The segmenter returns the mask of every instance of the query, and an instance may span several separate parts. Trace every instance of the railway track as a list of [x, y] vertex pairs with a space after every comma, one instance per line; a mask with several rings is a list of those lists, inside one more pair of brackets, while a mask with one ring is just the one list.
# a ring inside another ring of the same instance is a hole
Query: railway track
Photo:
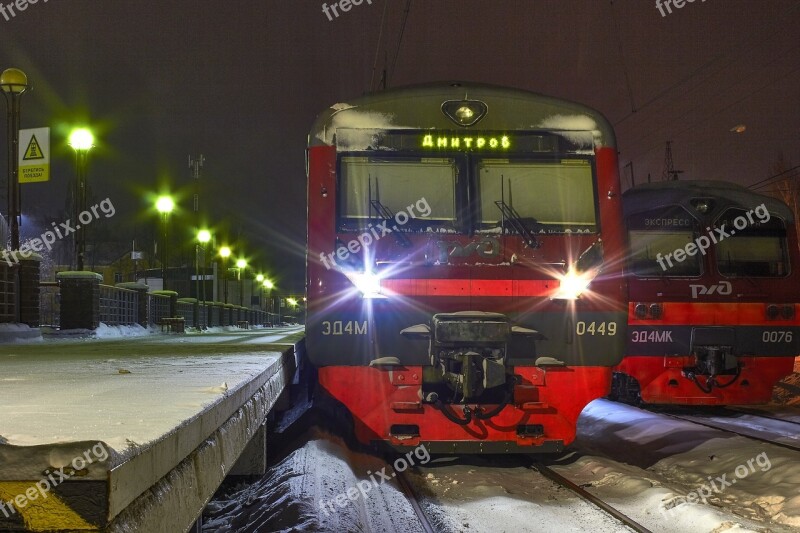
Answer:
[[[734, 434], [754, 440], [796, 451], [800, 451], [800, 437], [797, 430], [798, 423], [784, 420], [779, 421], [787, 426], [781, 435], [767, 433], [770, 429], [774, 430], [774, 427], [770, 428], [763, 427], [759, 429], [736, 424], [734, 418], [729, 422], [718, 416], [707, 416], [672, 413], [660, 410], [650, 410], [652, 412], [710, 428]], [[756, 417], [777, 420], [771, 417], [764, 417], [760, 415], [750, 415]]]
[[746, 407], [726, 407], [726, 411], [734, 413], [742, 414], [779, 421], [791, 424], [800, 425], [800, 411], [796, 414], [785, 413], [796, 418], [796, 420], [788, 418], [776, 416], [774, 412], [759, 410], [761, 409]]
[[583, 499], [599, 508], [626, 526], [639, 533], [652, 533], [651, 531], [634, 520], [581, 487], [540, 462], [535, 462], [526, 466], [527, 468], [535, 470], [558, 485], [567, 489], [575, 493]]
[[420, 522], [420, 524], [425, 533], [436, 533], [436, 532], [423, 509], [417, 494], [414, 489], [412, 484], [409, 480], [404, 472], [396, 472], [396, 478], [401, 489], [412, 507]]

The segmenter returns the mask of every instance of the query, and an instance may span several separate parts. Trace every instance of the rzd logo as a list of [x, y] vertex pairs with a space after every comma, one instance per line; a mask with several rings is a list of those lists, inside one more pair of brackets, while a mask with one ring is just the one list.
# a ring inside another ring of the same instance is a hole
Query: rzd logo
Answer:
[[439, 262], [447, 263], [449, 257], [468, 257], [474, 254], [484, 258], [494, 257], [500, 254], [500, 250], [501, 246], [499, 240], [493, 237], [487, 237], [478, 241], [469, 243], [463, 247], [455, 242], [440, 241], [436, 242], [439, 253]]
[[719, 295], [730, 295], [732, 292], [732, 286], [730, 282], [722, 281], [720, 283], [709, 287], [702, 285], [690, 285], [693, 300], [699, 297], [697, 296], [718, 294]]

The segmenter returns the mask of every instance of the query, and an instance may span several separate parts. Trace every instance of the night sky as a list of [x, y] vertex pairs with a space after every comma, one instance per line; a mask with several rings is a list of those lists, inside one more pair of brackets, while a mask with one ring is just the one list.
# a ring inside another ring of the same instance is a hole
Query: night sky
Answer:
[[[191, 182], [187, 162], [189, 154], [205, 154], [200, 205], [209, 211], [211, 225], [243, 234], [245, 253], [273, 273], [282, 288], [302, 289], [306, 210], [304, 150], [310, 124], [323, 109], [377, 88], [386, 66], [389, 87], [443, 80], [462, 80], [512, 86], [581, 102], [602, 111], [617, 128], [621, 168], [632, 161], [636, 182], [661, 179], [665, 141], [672, 140], [675, 167], [684, 171], [680, 179], [723, 179], [747, 185], [766, 178], [780, 153], [794, 164], [800, 164], [800, 3], [796, 0], [696, 0], [663, 16], [650, 0], [415, 0], [367, 0], [330, 22], [319, 0], [253, 1], [40, 0], [7, 20], [0, 14], [0, 69], [15, 67], [25, 70], [34, 89], [23, 97], [23, 127], [51, 126], [54, 164], [51, 183], [23, 185], [23, 213], [58, 213], [74, 171], [73, 153], [64, 140], [72, 124], [90, 124], [99, 136], [90, 158], [89, 181], [96, 199], [111, 198], [117, 209], [113, 225], [121, 240], [150, 236], [156, 216], [150, 212], [147, 193], [161, 190], [184, 191], [181, 206], [191, 209]], [[175, 231], [188, 233], [191, 220], [185, 213], [174, 218]], [[6, 127], [2, 127], [0, 157], [6, 162]], [[5, 211], [5, 184], [0, 193], [0, 210]], [[739, 123], [747, 127], [743, 133], [730, 132]], [[628, 170], [623, 170], [623, 181], [629, 186]]]

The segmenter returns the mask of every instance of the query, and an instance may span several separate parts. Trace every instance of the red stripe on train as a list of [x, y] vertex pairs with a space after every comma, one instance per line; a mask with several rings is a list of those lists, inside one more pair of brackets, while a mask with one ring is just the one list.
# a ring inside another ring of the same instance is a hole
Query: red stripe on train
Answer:
[[409, 296], [488, 296], [525, 297], [550, 297], [559, 289], [560, 283], [555, 280], [507, 280], [453, 279], [388, 279], [380, 281], [382, 288], [394, 294]]

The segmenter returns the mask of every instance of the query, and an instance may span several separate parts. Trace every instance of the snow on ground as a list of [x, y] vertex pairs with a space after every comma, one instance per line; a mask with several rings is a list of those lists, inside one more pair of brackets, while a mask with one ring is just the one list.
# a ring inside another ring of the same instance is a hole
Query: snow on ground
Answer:
[[38, 328], [30, 328], [27, 324], [9, 323], [0, 323], [0, 345], [5, 344], [26, 344], [44, 341]]
[[[549, 458], [552, 468], [656, 533], [786, 533], [800, 530], [800, 463], [796, 452], [606, 400], [596, 400], [585, 409], [579, 421], [577, 441], [565, 455]], [[360, 482], [368, 485], [369, 475], [387, 465], [381, 459], [349, 450], [339, 439], [317, 430], [305, 445], [288, 456], [257, 483], [230, 488], [220, 494], [208, 507], [205, 532], [264, 531], [416, 531], [417, 522], [404, 496], [391, 481], [363, 497], [354, 491]], [[630, 531], [608, 515], [524, 466], [524, 456], [460, 456], [435, 458], [418, 466], [420, 472], [409, 475], [437, 532], [465, 532], [615, 532]], [[346, 495], [348, 487], [353, 489], [354, 500], [341, 496], [341, 507], [334, 505], [338, 494]]]
[[537, 472], [522, 466], [526, 458], [513, 456], [499, 457], [464, 456], [437, 459], [420, 468], [423, 476], [412, 478], [419, 492], [427, 495], [425, 499], [426, 513], [431, 516], [437, 529], [442, 531], [465, 532], [521, 533], [582, 532], [626, 532], [631, 530], [593, 505], [586, 502], [577, 495], [547, 479]]
[[316, 532], [403, 532], [416, 533], [422, 531], [410, 505], [392, 480], [375, 486], [371, 481], [371, 474], [388, 466], [384, 461], [376, 457], [352, 451], [338, 438], [314, 429], [309, 441], [269, 470], [266, 476], [252, 485], [243, 484], [222, 490], [206, 508], [203, 531], [218, 533], [246, 531], [259, 532], [275, 531]]
[[585, 408], [579, 421], [579, 436], [573, 448], [579, 452], [573, 462], [555, 469], [578, 484], [591, 484], [592, 492], [613, 504], [653, 531], [676, 532], [713, 532], [733, 530], [776, 531], [793, 531], [800, 526], [800, 463], [796, 452], [605, 400], [597, 400]]
[[150, 335], [156, 333], [156, 330], [149, 328], [145, 328], [140, 325], [121, 325], [117, 326], [113, 325], [108, 325], [104, 323], [100, 323], [99, 327], [94, 330], [94, 337], [101, 339], [109, 339], [127, 337], [132, 337]]

